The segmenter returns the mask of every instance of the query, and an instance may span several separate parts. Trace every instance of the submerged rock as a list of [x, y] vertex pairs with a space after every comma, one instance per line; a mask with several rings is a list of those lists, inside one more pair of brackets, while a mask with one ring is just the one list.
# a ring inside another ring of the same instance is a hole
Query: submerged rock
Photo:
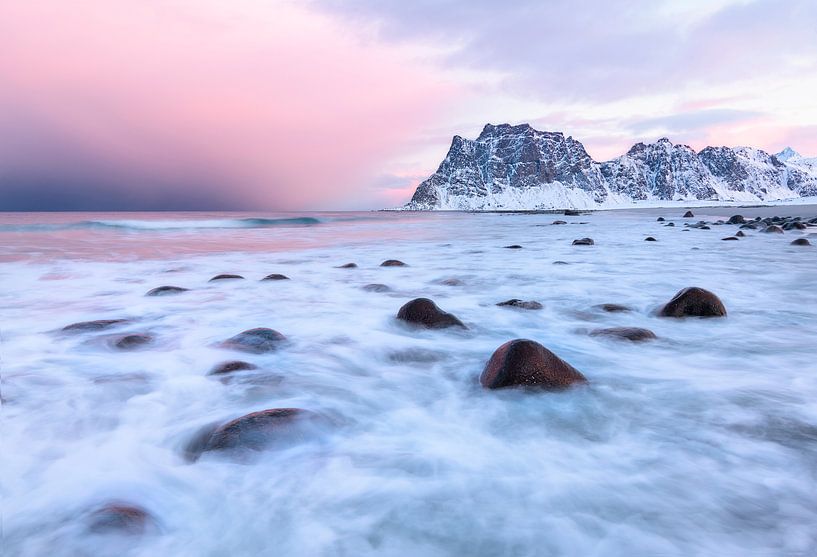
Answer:
[[643, 328], [631, 327], [614, 327], [608, 328], [596, 329], [590, 332], [590, 336], [600, 336], [618, 338], [636, 342], [654, 339], [658, 338], [651, 330]]
[[766, 227], [763, 231], [765, 233], [770, 233], [783, 234], [784, 232], [782, 228], [776, 225], [771, 225]]
[[464, 282], [462, 280], [454, 278], [451, 278], [440, 281], [440, 284], [448, 286], [463, 286]]
[[275, 408], [260, 411], [242, 416], [217, 427], [209, 426], [200, 431], [189, 444], [186, 451], [191, 460], [196, 460], [202, 453], [214, 451], [242, 452], [247, 451], [261, 451], [274, 448], [278, 446], [306, 441], [314, 436], [314, 427], [319, 421], [318, 414], [298, 408]]
[[97, 320], [73, 323], [63, 327], [62, 331], [75, 333], [82, 332], [86, 332], [99, 331], [129, 323], [131, 321], [127, 319], [109, 319], [107, 320]]
[[738, 230], [735, 235], [737, 237], [746, 237], [746, 235], [742, 230]]
[[435, 329], [440, 328], [454, 327], [467, 328], [457, 317], [440, 309], [433, 301], [427, 298], [417, 298], [406, 303], [399, 310], [396, 318], [416, 326]]
[[240, 275], [232, 274], [220, 274], [211, 278], [208, 282], [224, 280], [240, 279], [244, 279], [244, 277]]
[[577, 370], [539, 343], [524, 339], [517, 339], [505, 343], [496, 350], [487, 363], [480, 377], [480, 382], [483, 387], [493, 389], [518, 386], [527, 387], [535, 387], [550, 390], [564, 389], [574, 384], [586, 383], [587, 379]]
[[135, 350], [146, 346], [154, 341], [154, 337], [147, 334], [135, 333], [137, 334], [130, 334], [119, 337], [113, 341], [113, 345], [120, 350]]
[[551, 264], [558, 265], [568, 265], [569, 263], [564, 261], [558, 260], [556, 261], [555, 261]]
[[601, 304], [593, 307], [603, 310], [602, 311], [614, 313], [617, 312], [629, 312], [633, 310], [630, 307], [619, 304], [611, 303], [604, 303], [606, 304]]
[[391, 291], [391, 288], [384, 284], [372, 283], [374, 284], [368, 284], [360, 288], [366, 291], [373, 292], [386, 292]]
[[670, 222], [665, 225], [665, 226], [670, 227], [675, 227], [675, 223], [674, 222]]
[[115, 533], [137, 535], [145, 533], [154, 521], [148, 512], [140, 507], [126, 503], [109, 503], [91, 513], [88, 527], [91, 532], [98, 533]]
[[246, 370], [254, 370], [258, 368], [256, 365], [248, 362], [237, 360], [223, 362], [215, 366], [209, 373], [209, 375], [220, 375]]
[[383, 261], [380, 266], [383, 267], [391, 267], [406, 266], [408, 265], [403, 262], [398, 260], [393, 260], [389, 260]]
[[278, 274], [274, 273], [266, 276], [262, 279], [260, 280], [265, 281], [273, 281], [286, 280], [290, 280], [290, 278], [282, 274]]
[[665, 317], [684, 317], [688, 316], [709, 317], [718, 317], [725, 316], [727, 312], [722, 302], [714, 293], [699, 287], [690, 287], [681, 290], [660, 310], [659, 315]]
[[276, 350], [286, 341], [286, 337], [277, 331], [269, 328], [253, 328], [255, 329], [246, 330], [221, 343], [220, 346], [224, 348], [254, 353], [266, 353]]
[[356, 263], [352, 262], [338, 266], [337, 268], [345, 268], [343, 269], [357, 268], [358, 266]]
[[568, 223], [565, 221], [561, 220], [557, 220], [552, 222], [552, 225], [565, 225]]
[[523, 309], [532, 310], [538, 310], [543, 308], [542, 304], [536, 301], [525, 301], [518, 299], [509, 299], [509, 300], [495, 304], [498, 306], [509, 306]]
[[146, 293], [146, 296], [161, 296], [179, 294], [190, 290], [182, 287], [172, 286], [161, 286], [152, 289]]
[[572, 242], [572, 245], [594, 245], [594, 243], [593, 239], [589, 238], [580, 238], [582, 239], [577, 239]]
[[512, 244], [514, 245], [509, 245], [503, 247], [506, 249], [522, 249], [522, 246], [517, 244]]
[[734, 236], [729, 236], [731, 237], [726, 237], [722, 238], [722, 241], [735, 241], [739, 240], [739, 238]]
[[808, 239], [804, 238], [800, 238], [793, 240], [790, 245], [803, 246], [807, 246], [811, 245], [810, 241]]

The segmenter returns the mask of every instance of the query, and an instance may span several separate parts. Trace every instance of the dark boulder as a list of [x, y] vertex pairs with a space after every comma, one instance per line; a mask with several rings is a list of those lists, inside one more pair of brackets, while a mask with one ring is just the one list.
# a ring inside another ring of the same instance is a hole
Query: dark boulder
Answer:
[[496, 350], [487, 363], [480, 377], [480, 382], [484, 388], [494, 389], [517, 386], [528, 387], [536, 387], [551, 390], [564, 389], [574, 384], [586, 383], [587, 379], [577, 370], [539, 343], [524, 339], [517, 339], [505, 343]]
[[770, 233], [783, 234], [784, 232], [782, 228], [776, 225], [770, 225], [763, 230], [764, 233]]
[[352, 262], [338, 266], [337, 268], [345, 268], [343, 269], [357, 268], [358, 266], [356, 263]]
[[78, 333], [81, 332], [90, 332], [99, 331], [126, 324], [130, 322], [128, 319], [109, 319], [107, 320], [97, 320], [74, 323], [66, 326], [61, 330], [64, 332]]
[[737, 237], [745, 237], [746, 235], [743, 231], [739, 230], [738, 230], [735, 235]]
[[145, 509], [126, 503], [115, 502], [107, 504], [90, 513], [88, 528], [91, 532], [100, 534], [113, 533], [136, 535], [144, 534], [154, 523], [153, 519]]
[[722, 241], [736, 241], [740, 238], [733, 236], [729, 236], [731, 237], [726, 237], [722, 238]]
[[150, 335], [136, 333], [120, 336], [113, 340], [113, 346], [120, 350], [134, 350], [145, 347], [154, 341], [154, 337]]
[[746, 229], [755, 230], [758, 228], [756, 224], [752, 223], [747, 223], [740, 226], [740, 229]]
[[220, 274], [211, 278], [208, 282], [218, 281], [223, 280], [240, 279], [244, 279], [244, 277], [240, 275], [230, 274]]
[[645, 238], [644, 241], [648, 241], [653, 242], [657, 241], [654, 237], [650, 236], [649, 236]]
[[565, 221], [561, 220], [557, 220], [552, 222], [552, 225], [565, 225], [568, 223]]
[[525, 301], [518, 299], [511, 299], [506, 301], [495, 304], [498, 306], [507, 306], [530, 310], [538, 310], [543, 308], [543, 305], [541, 303], [534, 301]]
[[509, 245], [503, 247], [506, 249], [522, 249], [522, 246], [517, 244], [513, 244], [515, 245]]
[[572, 245], [594, 245], [594, 241], [590, 238], [580, 238], [582, 239], [577, 239], [572, 242]]
[[147, 296], [161, 296], [179, 294], [188, 291], [189, 289], [181, 287], [173, 286], [161, 286], [152, 289], [146, 293]]
[[743, 224], [746, 222], [744, 217], [741, 215], [733, 215], [728, 219], [727, 224]]
[[248, 370], [254, 370], [259, 367], [248, 362], [237, 360], [223, 362], [215, 366], [209, 373], [209, 375], [218, 375], [227, 374], [239, 371]]
[[366, 291], [373, 292], [387, 292], [392, 290], [387, 285], [374, 283], [375, 284], [368, 284], [360, 288]]
[[462, 280], [454, 278], [451, 278], [440, 281], [440, 284], [448, 286], [463, 286], [464, 282]]
[[569, 263], [564, 261], [558, 260], [556, 261], [555, 261], [551, 264], [558, 265], [568, 265]]
[[718, 317], [725, 316], [727, 312], [722, 302], [714, 293], [699, 287], [689, 287], [680, 291], [660, 310], [659, 315], [665, 317], [684, 317], [688, 316], [711, 317]]
[[665, 218], [663, 217], [658, 217], [657, 220], [657, 222], [665, 222]]
[[594, 307], [606, 312], [616, 313], [617, 312], [629, 312], [633, 310], [630, 307], [618, 304], [612, 303], [604, 303], [606, 304], [601, 304]]
[[675, 227], [675, 223], [674, 222], [670, 222], [665, 225], [667, 227]]
[[694, 216], [694, 214], [690, 211], [688, 210], [683, 216], [683, 218], [693, 218]]
[[617, 338], [636, 342], [649, 340], [657, 338], [655, 334], [648, 329], [633, 327], [614, 327], [610, 328], [596, 329], [590, 332], [590, 336], [597, 336]]
[[253, 353], [264, 353], [276, 350], [286, 341], [286, 337], [277, 331], [267, 328], [254, 328], [240, 333], [221, 343], [220, 346], [224, 348]]
[[266, 276], [262, 279], [260, 280], [265, 281], [271, 281], [290, 280], [290, 278], [282, 274], [278, 274], [274, 273]]
[[806, 225], [800, 222], [790, 222], [786, 223], [783, 227], [784, 230], [791, 230], [795, 229], [800, 230], [806, 229], [807, 227]]
[[382, 262], [380, 266], [385, 267], [393, 267], [406, 266], [408, 265], [403, 262], [398, 260], [387, 260]]
[[416, 326], [435, 329], [440, 328], [454, 327], [467, 328], [460, 320], [453, 315], [442, 310], [431, 300], [426, 298], [417, 298], [406, 303], [399, 310], [396, 318]]
[[811, 245], [808, 239], [804, 238], [800, 238], [793, 240], [790, 245], [803, 246], [807, 246]]
[[706, 225], [702, 225], [702, 226], [697, 227], [702, 230], [708, 230], [712, 229], [710, 227]]

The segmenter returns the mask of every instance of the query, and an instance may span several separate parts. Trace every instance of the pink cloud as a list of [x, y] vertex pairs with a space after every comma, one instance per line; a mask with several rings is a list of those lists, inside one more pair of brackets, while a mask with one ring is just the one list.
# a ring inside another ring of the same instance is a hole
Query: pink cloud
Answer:
[[[0, 119], [0, 163], [21, 172], [31, 166], [80, 164], [93, 166], [104, 181], [106, 174], [142, 174], [210, 185], [242, 200], [250, 208], [291, 208], [328, 206], [361, 183], [372, 162], [386, 156], [433, 118], [457, 90], [411, 58], [405, 47], [370, 44], [342, 29], [330, 19], [289, 3], [182, 1], [160, 4], [104, 0], [9, 2], [0, 12], [0, 34], [3, 45], [0, 60], [0, 112], [10, 116]], [[156, 196], [162, 180], [144, 183], [132, 195]]]

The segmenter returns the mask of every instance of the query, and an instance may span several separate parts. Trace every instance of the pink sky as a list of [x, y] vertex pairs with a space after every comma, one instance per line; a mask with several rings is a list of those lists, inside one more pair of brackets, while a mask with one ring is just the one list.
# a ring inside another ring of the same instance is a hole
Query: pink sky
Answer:
[[[105, 200], [138, 206], [184, 205], [186, 200], [247, 209], [368, 208], [401, 203], [444, 156], [452, 134], [474, 137], [486, 122], [529, 122], [539, 129], [561, 130], [584, 142], [593, 157], [602, 160], [625, 152], [633, 142], [665, 136], [700, 149], [708, 144], [747, 144], [777, 152], [788, 144], [807, 155], [817, 155], [817, 59], [808, 22], [815, 12], [805, 3], [792, 2], [798, 13], [768, 16], [764, 2], [713, 1], [682, 12], [671, 3], [652, 3], [640, 22], [587, 24], [594, 2], [580, 2], [540, 16], [563, 18], [565, 30], [551, 29], [559, 43], [547, 45], [547, 27], [526, 26], [526, 10], [557, 9], [538, 4], [492, 13], [492, 4], [454, 2], [439, 10], [404, 12], [401, 3], [178, 0], [159, 4], [110, 0], [29, 0], [0, 6], [0, 188], [19, 188], [8, 195]], [[679, 21], [688, 26], [670, 42], [643, 33]], [[750, 51], [760, 32], [766, 40], [762, 53]]]

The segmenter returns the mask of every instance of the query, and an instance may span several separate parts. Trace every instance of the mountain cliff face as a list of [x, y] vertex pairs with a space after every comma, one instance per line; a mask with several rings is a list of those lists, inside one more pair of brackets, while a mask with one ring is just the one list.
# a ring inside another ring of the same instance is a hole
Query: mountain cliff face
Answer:
[[789, 148], [775, 156], [753, 148], [708, 147], [698, 153], [686, 145], [675, 145], [665, 138], [649, 144], [637, 143], [624, 155], [610, 161], [598, 163], [589, 156], [581, 143], [558, 132], [540, 132], [525, 124], [515, 126], [488, 124], [475, 141], [455, 136], [447, 155], [435, 173], [419, 185], [406, 209], [417, 210], [482, 210], [505, 209], [586, 208], [623, 205], [638, 200], [715, 200], [758, 201], [801, 197], [817, 195], [817, 159], [805, 159]]

